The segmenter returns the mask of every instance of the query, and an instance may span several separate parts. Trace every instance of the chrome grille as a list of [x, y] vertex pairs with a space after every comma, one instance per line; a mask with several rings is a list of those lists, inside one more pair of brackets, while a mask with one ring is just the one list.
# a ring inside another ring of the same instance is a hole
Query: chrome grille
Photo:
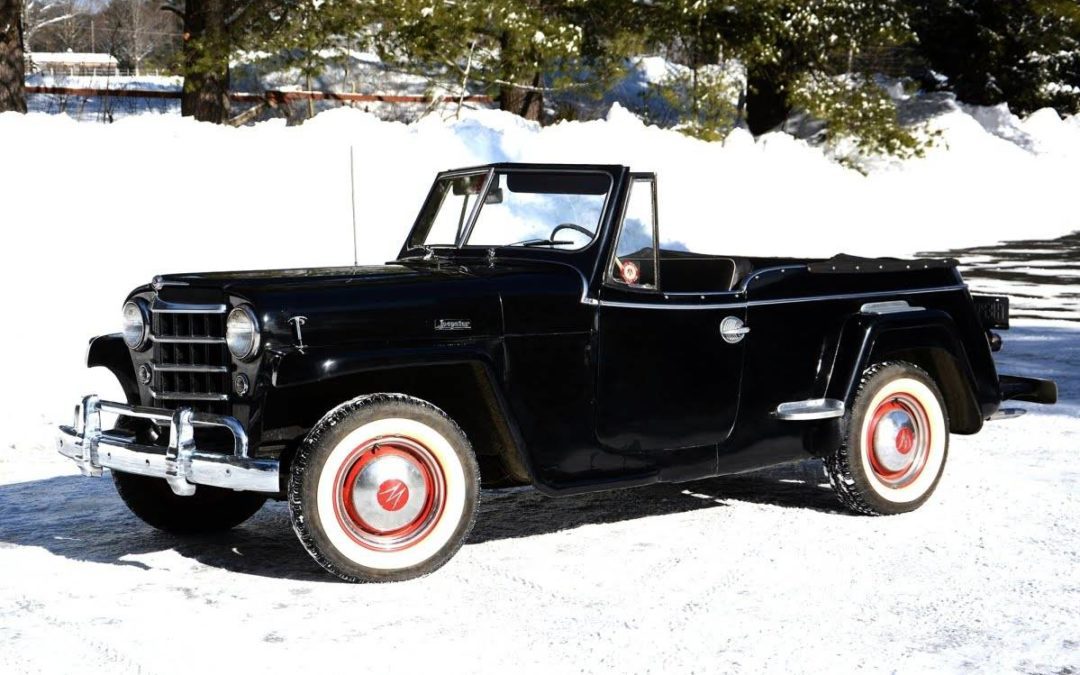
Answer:
[[230, 386], [229, 367], [230, 362], [225, 339], [225, 306], [168, 303], [158, 300], [151, 304], [151, 338], [153, 343], [151, 391], [157, 406], [174, 409], [182, 405], [199, 411], [217, 414], [228, 414], [228, 394]]

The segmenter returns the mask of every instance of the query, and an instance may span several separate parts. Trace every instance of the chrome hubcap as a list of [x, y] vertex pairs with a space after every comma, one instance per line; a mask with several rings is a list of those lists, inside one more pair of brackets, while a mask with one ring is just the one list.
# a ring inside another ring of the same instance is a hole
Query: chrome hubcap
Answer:
[[407, 526], [420, 515], [427, 501], [428, 493], [421, 467], [399, 455], [394, 454], [377, 458], [367, 463], [353, 482], [352, 491], [352, 502], [359, 517], [375, 531], [388, 532]]
[[926, 463], [930, 448], [930, 431], [929, 418], [921, 403], [911, 395], [901, 393], [889, 398], [877, 407], [872, 416], [866, 442], [871, 468], [876, 478], [888, 487], [901, 488], [917, 479]]
[[901, 471], [907, 468], [914, 458], [912, 453], [916, 432], [914, 419], [909, 413], [903, 410], [897, 409], [888, 412], [878, 421], [873, 440], [873, 446], [876, 457], [881, 466], [891, 472]]
[[339, 523], [356, 542], [369, 548], [387, 551], [404, 549], [424, 538], [434, 527], [442, 513], [445, 495], [445, 486], [440, 466], [432, 453], [420, 444], [402, 437], [374, 439], [353, 451], [338, 473], [335, 510]]

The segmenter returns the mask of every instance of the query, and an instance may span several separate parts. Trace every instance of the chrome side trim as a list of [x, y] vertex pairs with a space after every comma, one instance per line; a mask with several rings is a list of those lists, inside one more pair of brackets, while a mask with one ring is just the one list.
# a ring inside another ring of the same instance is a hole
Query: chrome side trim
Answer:
[[699, 304], [694, 305], [686, 304], [675, 304], [669, 305], [654, 303], [637, 303], [613, 301], [597, 301], [597, 305], [601, 307], [607, 307], [641, 309], [670, 310], [691, 310], [730, 309], [743, 308], [747, 307], [747, 303]]
[[151, 334], [151, 341], [164, 344], [225, 344], [227, 340], [223, 337], [159, 337]]
[[912, 306], [905, 300], [899, 300], [897, 301], [874, 302], [863, 304], [859, 311], [864, 314], [877, 315], [882, 315], [907, 312], [916, 311], [922, 311], [926, 308]]
[[[73, 426], [61, 426], [57, 442], [60, 453], [74, 460], [84, 475], [100, 476], [104, 468], [165, 479], [176, 494], [186, 496], [194, 493], [198, 484], [230, 489], [272, 493], [280, 492], [280, 466], [277, 460], [249, 458], [248, 438], [241, 424], [235, 418], [197, 413], [185, 407], [175, 411], [134, 406], [100, 400], [97, 396], [87, 396], [77, 408]], [[132, 436], [102, 432], [100, 416], [102, 412], [169, 422], [171, 429], [171, 442], [168, 448], [138, 444]], [[194, 442], [194, 428], [206, 426], [228, 428], [234, 436], [234, 450], [231, 455], [201, 451]]]
[[155, 372], [173, 372], [196, 373], [224, 373], [228, 372], [228, 366], [192, 365], [176, 365], [170, 364], [162, 365], [151, 363], [150, 366]]
[[676, 310], [698, 310], [746, 308], [798, 303], [885, 297], [954, 291], [967, 289], [966, 285], [961, 284], [951, 286], [904, 290], [855, 293], [830, 295], [811, 296], [796, 298], [753, 300], [741, 302], [710, 304], [677, 304], [637, 303], [606, 301], [599, 301], [599, 305], [603, 307], [613, 307]]
[[801, 298], [749, 301], [748, 307], [795, 303], [864, 298], [882, 298], [899, 295], [914, 295], [964, 290], [968, 287], [962, 283], [954, 285], [938, 287], [914, 289], [843, 294], [834, 295], [812, 296]]
[[180, 393], [160, 392], [150, 389], [151, 396], [156, 400], [169, 401], [190, 401], [213, 402], [224, 402], [229, 400], [228, 394], [223, 393], [219, 394], [203, 393]]
[[176, 303], [155, 299], [150, 308], [151, 312], [156, 313], [187, 314], [224, 314], [227, 310], [227, 306], [223, 304], [198, 304]]
[[801, 401], [787, 402], [779, 404], [773, 414], [779, 419], [787, 421], [806, 421], [839, 418], [845, 414], [845, 405], [843, 401], [832, 399], [811, 399]]

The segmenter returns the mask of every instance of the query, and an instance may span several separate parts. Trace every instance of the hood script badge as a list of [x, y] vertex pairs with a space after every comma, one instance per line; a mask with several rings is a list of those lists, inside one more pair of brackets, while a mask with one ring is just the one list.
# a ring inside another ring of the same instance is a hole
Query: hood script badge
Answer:
[[471, 330], [471, 320], [458, 320], [440, 319], [435, 321], [434, 330], [439, 331], [467, 331]]

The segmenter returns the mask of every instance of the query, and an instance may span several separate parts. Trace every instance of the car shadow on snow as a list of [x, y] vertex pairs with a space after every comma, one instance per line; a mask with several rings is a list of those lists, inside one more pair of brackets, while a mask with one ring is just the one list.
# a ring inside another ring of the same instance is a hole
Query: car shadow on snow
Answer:
[[[226, 571], [283, 579], [332, 582], [333, 578], [319, 570], [293, 534], [285, 503], [269, 503], [252, 520], [229, 532], [210, 536], [180, 537], [157, 531], [138, 520], [121, 502], [108, 478], [92, 480], [77, 476], [65, 476], [0, 486], [0, 550], [15, 546], [39, 547], [72, 560], [128, 566], [148, 570], [158, 565], [158, 560], [145, 560], [142, 556], [171, 550], [183, 557]], [[711, 479], [685, 484], [665, 484], [552, 499], [530, 488], [484, 491], [479, 517], [468, 542], [469, 546], [497, 540], [535, 536], [588, 525], [610, 523], [725, 506], [735, 501], [835, 512], [840, 508], [827, 484], [819, 463], [805, 462], [749, 474]]]
[[484, 494], [476, 524], [469, 540], [469, 544], [539, 535], [594, 524], [610, 523], [727, 506], [732, 502], [767, 504], [791, 508], [806, 508], [828, 512], [843, 512], [830, 486], [819, 461], [807, 461], [745, 474], [721, 477], [681, 484], [662, 483], [648, 486], [549, 499], [531, 488], [489, 491]]

